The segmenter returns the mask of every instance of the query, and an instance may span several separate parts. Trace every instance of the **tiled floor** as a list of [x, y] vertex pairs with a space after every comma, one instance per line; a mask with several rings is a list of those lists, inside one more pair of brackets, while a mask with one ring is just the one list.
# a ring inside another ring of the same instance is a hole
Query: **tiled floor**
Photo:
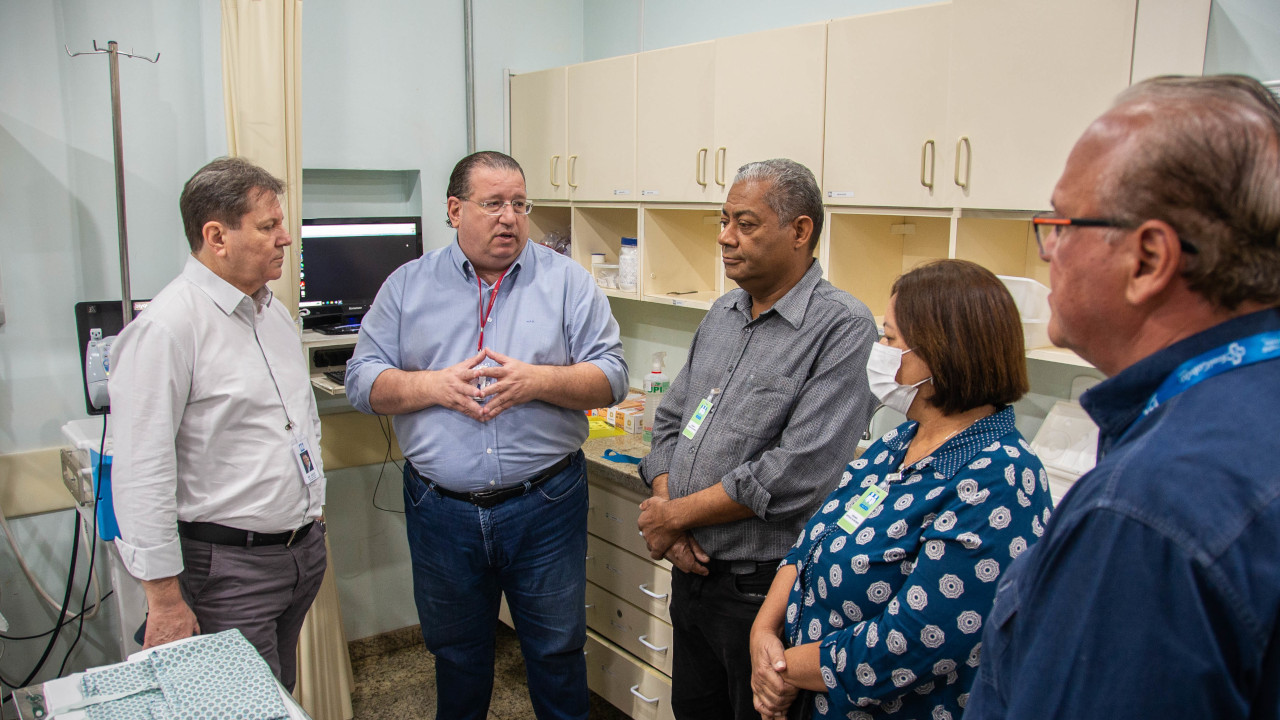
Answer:
[[[434, 661], [419, 639], [415, 644], [416, 627], [406, 632], [402, 631], [385, 643], [385, 649], [379, 651], [366, 641], [353, 642], [352, 659], [355, 685], [352, 695], [354, 720], [404, 720], [434, 717], [435, 706]], [[514, 631], [500, 623], [498, 627], [494, 690], [488, 716], [489, 720], [531, 720], [534, 716], [529, 698], [522, 659]], [[592, 692], [590, 715], [591, 720], [622, 720], [629, 717]]]

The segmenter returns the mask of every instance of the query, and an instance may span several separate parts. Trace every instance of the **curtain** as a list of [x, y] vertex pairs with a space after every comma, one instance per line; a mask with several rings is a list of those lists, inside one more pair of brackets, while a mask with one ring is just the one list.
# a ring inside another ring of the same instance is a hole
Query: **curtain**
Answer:
[[[229, 155], [247, 158], [286, 181], [287, 189], [282, 201], [286, 222], [295, 244], [286, 249], [285, 270], [280, 279], [270, 284], [276, 300], [285, 302], [291, 315], [297, 316], [299, 269], [296, 248], [299, 237], [301, 206], [300, 110], [301, 20], [303, 0], [222, 0], [222, 40], [225, 107]], [[314, 720], [350, 720], [353, 716], [350, 697], [353, 680], [331, 559], [322, 586], [304, 623], [298, 643], [298, 674], [294, 696]]]

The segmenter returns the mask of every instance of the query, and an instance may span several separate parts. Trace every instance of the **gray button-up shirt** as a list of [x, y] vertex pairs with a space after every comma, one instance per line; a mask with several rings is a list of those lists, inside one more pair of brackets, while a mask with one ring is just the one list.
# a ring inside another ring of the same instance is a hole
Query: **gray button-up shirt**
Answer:
[[[694, 539], [716, 560], [771, 560], [783, 557], [817, 507], [838, 482], [876, 405], [864, 373], [871, 346], [879, 338], [874, 320], [866, 305], [821, 278], [821, 267], [815, 260], [801, 280], [769, 310], [752, 321], [750, 295], [739, 288], [718, 299], [702, 321], [690, 347], [688, 359], [656, 412], [651, 453], [640, 463], [641, 476], [648, 482], [666, 471], [670, 498], [677, 499], [721, 483], [730, 498], [754, 511], [755, 517], [693, 530]], [[691, 439], [682, 433], [701, 401], [711, 396], [714, 406]]]

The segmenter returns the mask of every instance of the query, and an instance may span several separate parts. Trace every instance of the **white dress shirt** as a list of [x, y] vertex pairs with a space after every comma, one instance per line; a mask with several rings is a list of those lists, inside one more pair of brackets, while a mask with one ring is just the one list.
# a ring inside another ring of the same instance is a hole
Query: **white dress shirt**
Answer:
[[118, 337], [110, 352], [111, 429], [114, 446], [112, 489], [121, 538], [116, 543], [128, 572], [143, 580], [176, 576], [183, 568], [176, 521], [212, 522], [254, 532], [272, 533], [292, 530], [320, 516], [324, 498], [324, 478], [306, 485], [295, 458], [294, 433], [311, 442], [311, 460], [320, 468], [320, 426], [307, 368], [294, 323], [266, 287], [250, 298], [191, 256], [184, 269]]

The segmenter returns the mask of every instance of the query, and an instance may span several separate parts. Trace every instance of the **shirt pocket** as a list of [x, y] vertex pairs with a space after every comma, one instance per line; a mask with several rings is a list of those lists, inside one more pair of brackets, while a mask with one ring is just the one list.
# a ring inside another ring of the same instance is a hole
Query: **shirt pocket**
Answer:
[[982, 637], [981, 656], [982, 673], [985, 681], [993, 687], [1002, 697], [1005, 691], [1001, 686], [1001, 678], [1006, 674], [1010, 660], [1008, 652], [1016, 618], [1019, 612], [1021, 603], [1021, 589], [1016, 572], [1007, 572], [1005, 578], [999, 583], [993, 607], [987, 618], [987, 628]]
[[758, 439], [767, 440], [778, 436], [793, 407], [800, 385], [799, 381], [780, 375], [753, 373], [746, 377], [725, 407], [727, 417], [720, 417], [720, 423], [730, 423], [735, 430]]

